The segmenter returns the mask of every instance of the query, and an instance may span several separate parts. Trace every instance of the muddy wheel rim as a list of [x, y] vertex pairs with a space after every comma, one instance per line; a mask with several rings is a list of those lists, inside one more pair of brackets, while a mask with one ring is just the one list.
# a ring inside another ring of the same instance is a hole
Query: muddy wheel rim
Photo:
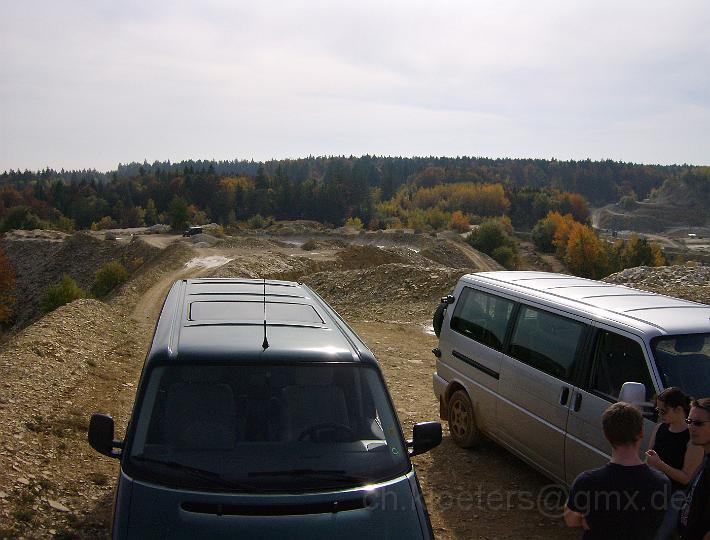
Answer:
[[470, 413], [461, 401], [457, 400], [452, 405], [452, 412], [450, 424], [450, 429], [453, 435], [460, 438], [464, 437], [468, 430], [468, 426], [470, 415]]

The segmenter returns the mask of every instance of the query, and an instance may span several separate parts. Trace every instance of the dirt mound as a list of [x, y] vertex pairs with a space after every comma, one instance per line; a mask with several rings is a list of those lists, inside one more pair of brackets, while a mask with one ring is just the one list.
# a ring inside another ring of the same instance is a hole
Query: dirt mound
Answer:
[[189, 241], [194, 244], [204, 244], [207, 246], [212, 246], [216, 244], [219, 240], [214, 236], [209, 234], [201, 233], [190, 237]]
[[421, 322], [427, 321], [441, 296], [449, 293], [465, 270], [461, 269], [457, 270], [435, 266], [425, 267], [394, 263], [390, 263], [360, 270], [348, 270], [320, 272], [303, 277], [303, 282], [310, 286], [320, 294], [344, 316], [365, 320], [392, 320], [417, 319]]
[[271, 239], [257, 236], [242, 236], [238, 237], [226, 238], [219, 246], [222, 247], [232, 249], [261, 249], [268, 250], [278, 246]]
[[71, 528], [81, 516], [76, 510], [103, 497], [110, 498], [110, 479], [115, 473], [115, 464], [98, 460], [86, 442], [87, 412], [99, 409], [110, 412], [119, 400], [114, 397], [132, 388], [133, 380], [124, 372], [127, 359], [136, 347], [135, 329], [113, 309], [100, 301], [83, 299], [59, 308], [18, 334], [7, 343], [0, 354], [0, 485], [0, 537], [19, 537], [44, 538], [60, 534], [64, 528]]
[[441, 241], [436, 243], [432, 246], [421, 251], [420, 254], [424, 257], [445, 266], [452, 268], [472, 268], [477, 270], [478, 266], [466, 252], [463, 248], [450, 241]]
[[345, 249], [337, 254], [338, 264], [344, 269], [360, 269], [392, 263], [403, 263], [407, 262], [407, 258], [393, 249], [383, 249], [376, 246], [368, 245], [354, 245]]
[[317, 221], [301, 220], [297, 220], [293, 221], [283, 221], [275, 222], [267, 228], [268, 232], [272, 234], [295, 235], [326, 231], [328, 229], [323, 225]]
[[240, 277], [254, 279], [260, 279], [264, 278], [271, 279], [297, 280], [305, 274], [309, 274], [331, 266], [331, 263], [322, 263], [306, 258], [274, 253], [269, 253], [268, 256], [260, 256], [256, 254], [246, 255], [236, 255], [232, 261], [208, 273], [209, 277]]
[[642, 267], [630, 268], [606, 277], [603, 281], [618, 284], [702, 303], [710, 304], [710, 267], [694, 263], [689, 264], [658, 267]]

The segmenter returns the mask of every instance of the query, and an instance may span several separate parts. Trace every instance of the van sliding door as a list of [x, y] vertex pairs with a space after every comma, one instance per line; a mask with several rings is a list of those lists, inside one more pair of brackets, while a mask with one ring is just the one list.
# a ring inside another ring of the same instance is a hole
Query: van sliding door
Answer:
[[586, 320], [554, 312], [550, 309], [522, 304], [520, 308], [507, 351], [502, 360], [499, 387], [501, 398], [498, 407], [498, 420], [502, 442], [558, 480], [564, 480], [565, 435], [577, 363], [589, 326]]

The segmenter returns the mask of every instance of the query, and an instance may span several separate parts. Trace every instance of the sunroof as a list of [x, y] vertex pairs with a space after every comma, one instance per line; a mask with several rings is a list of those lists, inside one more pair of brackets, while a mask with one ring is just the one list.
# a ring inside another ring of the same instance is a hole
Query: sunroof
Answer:
[[242, 301], [197, 301], [190, 303], [190, 314], [189, 319], [193, 321], [260, 321], [265, 319], [269, 322], [287, 322], [317, 324], [323, 324], [323, 320], [312, 306], [307, 304], [280, 302]]

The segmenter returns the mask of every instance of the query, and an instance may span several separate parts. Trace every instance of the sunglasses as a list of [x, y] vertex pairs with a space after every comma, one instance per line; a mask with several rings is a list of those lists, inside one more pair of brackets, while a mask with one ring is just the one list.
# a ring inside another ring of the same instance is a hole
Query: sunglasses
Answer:
[[688, 418], [685, 419], [686, 424], [691, 425], [697, 427], [701, 427], [705, 424], [710, 422], [710, 421], [705, 421], [695, 420]]

